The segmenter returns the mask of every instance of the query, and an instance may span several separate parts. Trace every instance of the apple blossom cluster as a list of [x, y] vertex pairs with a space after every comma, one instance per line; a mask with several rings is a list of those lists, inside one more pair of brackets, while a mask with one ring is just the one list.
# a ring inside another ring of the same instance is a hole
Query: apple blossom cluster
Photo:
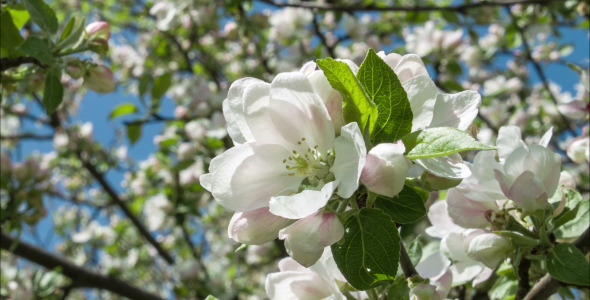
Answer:
[[[391, 253], [381, 253], [377, 250], [358, 249], [356, 254], [349, 254], [354, 244], [372, 242], [349, 234], [360, 229], [362, 235], [380, 234], [383, 229], [361, 224], [384, 217], [385, 227], [397, 233], [395, 222], [410, 222], [399, 218], [394, 211], [410, 196], [423, 207], [420, 181], [431, 190], [453, 187], [472, 175], [472, 170], [460, 155], [460, 151], [494, 149], [473, 139], [467, 132], [477, 114], [481, 99], [478, 93], [471, 91], [449, 94], [439, 92], [418, 55], [376, 54], [371, 49], [360, 68], [351, 61], [326, 59], [305, 64], [298, 72], [280, 73], [269, 83], [253, 78], [240, 79], [231, 85], [223, 109], [229, 135], [234, 143], [233, 147], [211, 160], [208, 173], [200, 176], [200, 184], [211, 193], [220, 205], [235, 211], [228, 227], [228, 236], [239, 243], [258, 245], [280, 238], [290, 256], [279, 264], [281, 272], [267, 277], [266, 290], [271, 298], [276, 298], [291, 286], [298, 286], [320, 298], [330, 295], [339, 295], [345, 281], [360, 291], [371, 288], [374, 281], [391, 280], [395, 275], [399, 258], [399, 235], [388, 233], [392, 246]], [[417, 295], [431, 292], [428, 281], [441, 283], [433, 290], [444, 296], [449, 291], [450, 273], [447, 266], [435, 270], [429, 265], [419, 274], [431, 279], [416, 282], [411, 292]], [[391, 255], [390, 266], [369, 266], [362, 262], [350, 262], [347, 255]], [[326, 275], [322, 260], [334, 261], [344, 276]], [[359, 271], [372, 280], [358, 277]], [[324, 258], [333, 253], [336, 259]]]

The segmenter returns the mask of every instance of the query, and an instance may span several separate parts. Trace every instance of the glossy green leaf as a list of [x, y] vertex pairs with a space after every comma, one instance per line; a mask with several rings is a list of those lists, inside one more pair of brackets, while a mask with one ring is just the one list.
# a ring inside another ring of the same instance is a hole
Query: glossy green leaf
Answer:
[[562, 225], [555, 230], [555, 234], [557, 238], [574, 238], [580, 236], [590, 225], [590, 201], [587, 199], [580, 203], [575, 216], [573, 219]]
[[109, 116], [109, 119], [111, 119], [122, 116], [138, 112], [138, 108], [132, 103], [122, 103], [116, 107], [112, 110]]
[[44, 91], [43, 98], [43, 103], [45, 107], [47, 114], [52, 115], [62, 102], [63, 100], [64, 89], [61, 80], [61, 70], [51, 69], [46, 74]]
[[336, 264], [349, 283], [358, 290], [366, 290], [394, 280], [397, 270], [399, 260], [400, 240], [396, 226], [387, 215], [377, 208], [363, 208], [358, 213], [351, 216], [344, 222], [345, 232], [344, 237], [338, 242], [331, 246]]
[[406, 185], [399, 194], [392, 198], [379, 195], [375, 201], [375, 207], [380, 209], [391, 217], [394, 222], [405, 224], [416, 222], [426, 214], [426, 210], [421, 195], [411, 187]]
[[330, 58], [317, 60], [317, 64], [323, 71], [330, 84], [335, 90], [339, 91], [343, 98], [343, 115], [346, 123], [357, 122], [360, 128], [361, 132], [365, 132], [365, 128], [369, 122], [369, 131], [372, 132], [375, 126], [377, 119], [377, 106], [371, 101], [363, 87], [359, 81], [352, 72], [349, 66], [344, 62], [334, 60]]
[[10, 14], [12, 18], [12, 20], [16, 28], [20, 30], [26, 23], [30, 18], [30, 16], [29, 12], [25, 9], [23, 5], [17, 5], [7, 9]]
[[35, 23], [44, 31], [48, 33], [55, 34], [58, 28], [58, 20], [54, 11], [42, 0], [23, 0], [22, 2], [25, 6], [29, 12], [32, 20]]
[[31, 34], [24, 42], [20, 47], [20, 50], [27, 55], [35, 58], [45, 65], [49, 65], [53, 64], [55, 60], [53, 55], [51, 51], [50, 44], [48, 40], [40, 38]]
[[172, 74], [170, 73], [165, 73], [165, 74], [158, 76], [154, 81], [154, 83], [151, 92], [152, 97], [152, 101], [155, 101], [160, 99], [166, 92], [171, 85]]
[[553, 278], [566, 283], [585, 286], [590, 285], [590, 264], [586, 260], [584, 255], [578, 248], [571, 244], [567, 243], [562, 243], [554, 246], [549, 252], [546, 258], [547, 269], [549, 273]]
[[357, 77], [369, 98], [378, 107], [378, 113], [375, 128], [371, 135], [374, 137], [375, 144], [385, 142], [393, 142], [411, 132], [413, 115], [407, 95], [395, 73], [372, 49], [370, 49], [358, 72]]
[[0, 47], [9, 53], [13, 52], [15, 48], [22, 44], [23, 40], [20, 34], [18, 29], [15, 25], [12, 18], [11, 14], [7, 11], [3, 11], [0, 16]]
[[410, 159], [416, 159], [432, 157], [444, 156], [463, 151], [470, 150], [495, 150], [496, 148], [484, 144], [474, 139], [466, 133], [455, 128], [445, 127], [437, 127], [435, 128], [428, 128], [423, 130], [417, 131], [403, 137], [402, 140], [406, 148], [406, 156]]

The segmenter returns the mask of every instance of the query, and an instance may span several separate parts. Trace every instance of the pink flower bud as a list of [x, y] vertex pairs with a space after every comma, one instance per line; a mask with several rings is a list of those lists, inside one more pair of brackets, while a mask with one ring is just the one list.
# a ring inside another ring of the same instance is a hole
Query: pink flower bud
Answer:
[[328, 212], [320, 211], [312, 215], [299, 220], [279, 232], [279, 238], [285, 240], [285, 246], [287, 251], [291, 257], [303, 266], [308, 267], [314, 264], [321, 257], [325, 247], [329, 246], [339, 241], [344, 236], [344, 227], [338, 218], [336, 214]]
[[90, 67], [84, 77], [84, 84], [90, 89], [96, 92], [105, 94], [115, 91], [115, 84], [113, 74], [109, 68], [103, 65], [96, 65], [91, 67]]
[[396, 143], [385, 143], [379, 144], [370, 150], [366, 157], [366, 161], [362, 171], [360, 179], [365, 186], [372, 192], [389, 197], [393, 197], [399, 193], [403, 188], [407, 173], [412, 164], [403, 154], [406, 149], [402, 142]]
[[82, 78], [80, 77], [84, 76], [85, 70], [84, 66], [82, 62], [78, 60], [74, 60], [72, 61], [67, 63], [66, 69], [65, 70], [68, 75], [75, 79]]
[[110, 38], [110, 27], [108, 23], [103, 21], [99, 21], [97, 22], [93, 22], [88, 25], [87, 26], [85, 30], [86, 30], [87, 36], [89, 40], [96, 40], [98, 39], [106, 41]]
[[236, 212], [232, 218], [228, 227], [228, 234], [234, 241], [246, 244], [262, 244], [277, 238], [280, 230], [291, 224], [293, 220], [283, 218], [270, 213], [268, 206], [251, 211], [245, 212]]
[[104, 40], [98, 39], [91, 41], [88, 45], [89, 49], [94, 52], [98, 54], [103, 56], [107, 54], [109, 49], [108, 41]]
[[467, 228], [485, 228], [491, 225], [486, 217], [486, 213], [491, 210], [498, 212], [499, 208], [495, 201], [475, 201], [465, 196], [456, 189], [450, 189], [446, 197], [449, 215], [457, 225]]

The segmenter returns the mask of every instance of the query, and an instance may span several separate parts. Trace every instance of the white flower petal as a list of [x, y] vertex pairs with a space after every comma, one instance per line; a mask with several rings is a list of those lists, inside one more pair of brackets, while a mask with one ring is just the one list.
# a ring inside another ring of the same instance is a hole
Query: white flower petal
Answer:
[[543, 136], [541, 138], [538, 144], [546, 148], [547, 148], [548, 144], [549, 144], [553, 134], [553, 126], [551, 126], [551, 128], [545, 132]]
[[271, 214], [268, 207], [264, 207], [258, 209], [246, 212], [235, 212], [230, 222], [228, 228], [228, 236], [237, 242], [245, 244], [256, 245], [262, 244], [275, 239], [278, 237], [278, 232], [292, 223], [294, 221]]
[[520, 129], [516, 126], [504, 126], [499, 129], [498, 136], [496, 143], [498, 149], [497, 151], [500, 162], [504, 162], [509, 155], [516, 149], [522, 147], [526, 148], [526, 144], [522, 141], [521, 137], [521, 133]]
[[332, 148], [335, 136], [334, 129], [327, 110], [321, 99], [315, 93], [306, 76], [301, 73], [295, 72], [290, 73], [282, 73], [276, 76], [271, 84], [270, 97], [270, 116], [277, 131], [281, 134], [285, 141], [292, 143], [292, 147], [298, 148], [296, 143], [305, 137], [307, 146], [304, 145], [303, 150], [305, 150], [309, 147], [313, 148], [317, 145], [321, 154], [325, 154], [327, 150]]
[[416, 266], [416, 270], [422, 278], [436, 278], [444, 274], [449, 266], [451, 265], [451, 261], [446, 258], [440, 251], [437, 251], [432, 254], [423, 260]]
[[301, 183], [302, 178], [288, 175], [282, 163], [283, 159], [291, 155], [286, 149], [278, 145], [265, 144], [261, 145], [248, 143], [234, 147], [235, 153], [224, 161], [214, 172], [211, 191], [215, 199], [223, 206], [238, 211], [248, 211], [267, 206], [271, 197], [277, 195], [282, 195], [296, 191]]
[[290, 256], [302, 265], [308, 267], [316, 263], [324, 251], [324, 248], [340, 240], [344, 234], [344, 227], [338, 218], [334, 213], [326, 212], [319, 212], [315, 214], [299, 220], [279, 232], [279, 238], [285, 240], [285, 246]]
[[489, 221], [486, 219], [485, 214], [488, 210], [498, 211], [499, 209], [495, 201], [475, 201], [466, 197], [455, 188], [449, 190], [446, 198], [449, 216], [453, 219], [454, 223], [465, 228], [485, 228], [491, 225]]
[[466, 130], [472, 123], [478, 113], [478, 108], [481, 102], [481, 98], [480, 94], [474, 91], [464, 91], [456, 94], [438, 94], [436, 103], [434, 107], [434, 112], [432, 121], [429, 127], [452, 127], [461, 130]]
[[399, 79], [402, 83], [414, 77], [422, 75], [428, 75], [427, 69], [419, 56], [414, 54], [408, 54], [403, 56], [397, 65], [394, 70], [397, 75]]
[[472, 175], [464, 179], [456, 188], [458, 190], [466, 197], [476, 201], [484, 201], [503, 200], [505, 197], [498, 183], [495, 178], [493, 170], [502, 168], [500, 164], [495, 160], [493, 151], [481, 151], [476, 154], [471, 169]]
[[244, 117], [254, 139], [259, 143], [286, 144], [283, 140], [281, 135], [277, 131], [271, 120], [269, 113], [269, 104], [270, 84], [265, 82], [252, 82], [244, 91], [243, 97]]
[[362, 135], [356, 122], [345, 125], [341, 130], [341, 134], [336, 140], [334, 144], [335, 156], [336, 156], [334, 164], [331, 169], [335, 176], [338, 190], [337, 194], [344, 198], [348, 198], [357, 190], [360, 176], [366, 160], [366, 149]]
[[306, 190], [292, 195], [284, 196], [275, 196], [270, 199], [270, 212], [278, 216], [291, 219], [300, 219], [308, 216], [314, 213], [326, 205], [332, 194], [335, 188], [334, 186], [334, 182], [330, 182], [325, 184], [320, 191], [310, 190]]
[[269, 298], [274, 300], [275, 299], [297, 300], [304, 299], [322, 299], [339, 292], [334, 286], [318, 275], [311, 272], [300, 272], [288, 271], [286, 272], [282, 272], [272, 273], [267, 276], [265, 286], [266, 292]]
[[458, 153], [455, 153], [450, 155], [437, 157], [418, 159], [414, 161], [421, 166], [429, 172], [437, 176], [447, 178], [453, 179], [466, 178], [471, 175], [471, 171], [467, 165], [463, 161], [461, 157]]
[[223, 105], [223, 111], [225, 119], [227, 123], [227, 129], [230, 136], [235, 144], [241, 144], [253, 140], [252, 134], [246, 122], [245, 118], [243, 102], [243, 97], [245, 89], [252, 84], [260, 83], [264, 83], [263, 81], [253, 78], [245, 78], [235, 81], [230, 87], [227, 99], [224, 100]]
[[400, 142], [396, 143], [382, 143], [377, 145], [371, 149], [366, 157], [365, 164], [360, 178], [364, 185], [372, 192], [389, 197], [393, 197], [399, 193], [403, 188], [408, 171], [412, 164], [403, 154], [405, 151], [405, 146]]
[[471, 281], [483, 271], [485, 267], [482, 263], [472, 260], [467, 261], [463, 261], [455, 263], [449, 268], [453, 275], [453, 279], [452, 286], [457, 286], [465, 284]]
[[412, 126], [412, 132], [426, 128], [432, 122], [434, 107], [435, 107], [438, 91], [436, 86], [429, 76], [425, 75], [417, 76], [403, 83], [402, 85], [407, 94], [413, 115]]
[[447, 205], [446, 201], [439, 201], [431, 205], [428, 211], [427, 215], [429, 220], [433, 226], [428, 228], [426, 232], [431, 236], [439, 238], [443, 238], [447, 235], [451, 233], [462, 233], [465, 229], [455, 224], [448, 214], [447, 209]]

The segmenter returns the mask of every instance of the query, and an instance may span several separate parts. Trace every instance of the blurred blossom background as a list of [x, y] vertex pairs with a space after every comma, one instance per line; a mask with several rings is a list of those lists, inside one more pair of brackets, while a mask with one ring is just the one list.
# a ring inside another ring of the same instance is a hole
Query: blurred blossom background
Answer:
[[[63, 102], [52, 115], [47, 116], [40, 100], [45, 80], [39, 66], [32, 64], [2, 70], [1, 137], [1, 184], [2, 231], [93, 271], [111, 275], [166, 299], [204, 299], [210, 294], [222, 299], [265, 299], [264, 285], [267, 274], [277, 271], [277, 262], [287, 255], [281, 240], [236, 251], [240, 244], [228, 238], [227, 229], [232, 213], [219, 205], [199, 183], [199, 176], [207, 172], [210, 160], [232, 146], [221, 109], [231, 83], [246, 76], [271, 81], [277, 73], [299, 70], [306, 62], [328, 57], [352, 60], [359, 65], [370, 48], [378, 52], [420, 55], [438, 88], [448, 94], [470, 89], [482, 94], [482, 104], [472, 134], [483, 143], [494, 145], [501, 125], [519, 126], [526, 144], [538, 142], [546, 131], [554, 127], [549, 149], [559, 154], [569, 182], [587, 199], [590, 188], [588, 160], [589, 63], [589, 34], [590, 6], [587, 1], [493, 1], [413, 0], [257, 1], [107, 0], [93, 1], [64, 0], [47, 2], [56, 14], [61, 31], [72, 17], [108, 24], [108, 37], [101, 27], [86, 28], [94, 49], [63, 59], [69, 70], [59, 78], [64, 88]], [[116, 293], [83, 285], [12, 254], [2, 250], [1, 296], [7, 299], [122, 299]], [[426, 217], [401, 230], [402, 239], [408, 243], [420, 235], [425, 257], [439, 248], [439, 241], [423, 232], [431, 223]], [[24, 10], [21, 0], [2, 1], [2, 14], [9, 10], [14, 19]], [[40, 29], [29, 22], [17, 29], [24, 36], [35, 34]], [[494, 286], [491, 299], [502, 299], [511, 292]], [[427, 207], [447, 193], [432, 192]], [[473, 160], [474, 153], [466, 153], [464, 160]], [[19, 75], [22, 81], [9, 81]]]

